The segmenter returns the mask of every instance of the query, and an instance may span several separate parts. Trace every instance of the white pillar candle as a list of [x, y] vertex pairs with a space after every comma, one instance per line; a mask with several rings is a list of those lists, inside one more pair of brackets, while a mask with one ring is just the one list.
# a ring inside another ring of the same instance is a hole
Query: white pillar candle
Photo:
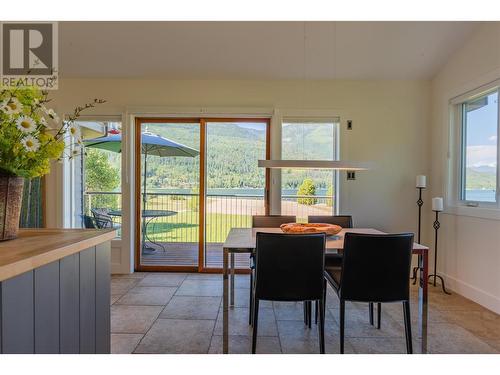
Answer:
[[432, 210], [435, 211], [443, 211], [443, 198], [441, 197], [434, 197], [432, 200]]
[[426, 188], [426, 176], [424, 175], [418, 175], [416, 178], [416, 187], [419, 188]]

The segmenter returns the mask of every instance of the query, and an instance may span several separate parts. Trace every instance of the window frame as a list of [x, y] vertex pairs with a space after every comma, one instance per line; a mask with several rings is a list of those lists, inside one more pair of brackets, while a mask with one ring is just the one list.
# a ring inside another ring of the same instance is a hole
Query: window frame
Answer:
[[[79, 228], [82, 224], [81, 220], [77, 220], [77, 216], [81, 215], [80, 211], [77, 207], [75, 200], [77, 197], [74, 189], [75, 185], [76, 175], [80, 173], [81, 165], [77, 166], [75, 164], [75, 160], [69, 160], [65, 157], [63, 161], [66, 177], [63, 183], [63, 202], [63, 224], [65, 228]], [[122, 116], [116, 115], [81, 115], [75, 122], [92, 122], [115, 123], [120, 123], [122, 127], [122, 133], [123, 135], [124, 123]], [[123, 175], [123, 152], [121, 155], [122, 160], [121, 163], [122, 173], [120, 173], [120, 185], [122, 204], [123, 207], [123, 186], [125, 182]], [[117, 235], [114, 239], [120, 241], [122, 237]], [[68, 121], [68, 115], [65, 116], [65, 121]], [[86, 191], [82, 191], [82, 199], [83, 197]], [[124, 217], [122, 217], [122, 223], [125, 221]], [[81, 161], [81, 156], [77, 159]], [[80, 182], [84, 183], [84, 179]]]
[[[457, 142], [458, 146], [455, 155], [457, 161], [456, 166], [457, 167], [455, 180], [456, 188], [454, 194], [459, 206], [475, 208], [500, 209], [500, 79], [489, 84], [476, 89], [452, 99], [451, 103], [454, 107], [457, 135]], [[496, 185], [495, 202], [490, 202], [471, 200], [465, 198], [466, 171], [466, 135], [465, 106], [467, 102], [489, 95], [497, 91], [498, 98], [497, 103], [497, 150]]]
[[[280, 159], [283, 159], [283, 141], [282, 137], [283, 133], [283, 128], [285, 124], [294, 124], [292, 123], [300, 124], [304, 123], [315, 124], [327, 124], [332, 123], [334, 126], [333, 137], [334, 135], [333, 154], [333, 160], [340, 160], [340, 143], [342, 119], [340, 115], [327, 116], [299, 115], [298, 116], [290, 114], [291, 115], [282, 115], [280, 123]], [[340, 195], [341, 185], [340, 174], [338, 170], [333, 170], [333, 188], [336, 193], [334, 197], [332, 214], [337, 216], [340, 212]], [[281, 190], [282, 186], [280, 186], [280, 197], [282, 194]], [[281, 203], [280, 208], [281, 210]]]

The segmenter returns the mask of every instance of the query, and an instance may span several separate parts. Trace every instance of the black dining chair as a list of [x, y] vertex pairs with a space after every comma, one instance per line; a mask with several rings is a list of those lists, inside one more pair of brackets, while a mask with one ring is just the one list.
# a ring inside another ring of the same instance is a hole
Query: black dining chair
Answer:
[[325, 278], [336, 292], [340, 301], [340, 353], [344, 352], [345, 301], [377, 303], [380, 312], [381, 303], [402, 302], [403, 307], [407, 353], [412, 353], [412, 341], [411, 332], [409, 279], [411, 263], [413, 240], [413, 234], [409, 233], [399, 234], [368, 234], [346, 233], [344, 239], [344, 245], [342, 263], [342, 267], [325, 267]]
[[[252, 228], [279, 228], [283, 224], [296, 222], [296, 216], [269, 215], [253, 215], [252, 218]], [[249, 307], [249, 324], [252, 324], [253, 294], [252, 296], [253, 281], [255, 265], [253, 253], [250, 256], [250, 267], [251, 271], [250, 276], [250, 284]]]
[[[341, 226], [343, 228], [353, 228], [353, 220], [351, 215], [311, 215], [307, 217], [309, 223], [325, 223], [337, 225]], [[326, 253], [325, 256], [325, 267], [341, 267], [342, 261], [342, 253]], [[373, 325], [373, 306], [372, 304], [369, 305], [370, 317], [370, 321]], [[316, 303], [315, 310], [315, 321], [317, 324], [318, 316], [318, 307]], [[312, 306], [307, 306], [308, 310], [306, 314], [309, 318], [311, 315]]]
[[304, 302], [309, 301], [318, 301], [320, 307], [319, 332], [319, 341], [320, 353], [325, 353], [324, 328], [324, 301], [326, 284], [324, 280], [324, 256], [326, 239], [324, 234], [294, 234], [256, 233], [255, 265], [255, 280], [253, 290], [253, 317], [252, 353], [256, 353], [256, 348], [258, 329], [259, 304], [261, 300], [274, 301]]

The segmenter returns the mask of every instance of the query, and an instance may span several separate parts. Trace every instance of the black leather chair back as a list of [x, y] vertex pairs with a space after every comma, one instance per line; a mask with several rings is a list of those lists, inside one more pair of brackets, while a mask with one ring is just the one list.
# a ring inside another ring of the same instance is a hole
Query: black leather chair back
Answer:
[[82, 215], [82, 219], [84, 226], [84, 228], [89, 229], [99, 229], [97, 226], [93, 217], [86, 215]]
[[329, 216], [308, 216], [308, 222], [311, 223], [325, 223], [337, 225], [341, 226], [343, 228], [351, 228], [353, 227], [353, 223], [352, 216], [348, 215], [331, 215]]
[[296, 222], [296, 216], [292, 216], [270, 215], [256, 215], [252, 217], [252, 228], [273, 228], [278, 227], [282, 224]]
[[293, 301], [317, 300], [323, 297], [325, 238], [325, 234], [290, 234], [256, 233], [256, 258], [255, 297], [262, 300]]
[[355, 301], [370, 302], [391, 302], [409, 300], [409, 288], [410, 272], [413, 242], [413, 234], [409, 233], [399, 234], [383, 234], [379, 235], [346, 233], [344, 239], [343, 262], [339, 292], [342, 299]]

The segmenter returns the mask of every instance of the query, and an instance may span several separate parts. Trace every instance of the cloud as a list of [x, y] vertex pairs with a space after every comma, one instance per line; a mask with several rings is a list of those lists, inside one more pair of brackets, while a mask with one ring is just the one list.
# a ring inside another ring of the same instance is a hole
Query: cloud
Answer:
[[497, 136], [495, 135], [493, 135], [489, 137], [488, 140], [493, 141], [493, 142], [497, 141]]
[[480, 145], [476, 146], [467, 146], [467, 167], [492, 166], [496, 166], [497, 160], [497, 147], [494, 145]]

